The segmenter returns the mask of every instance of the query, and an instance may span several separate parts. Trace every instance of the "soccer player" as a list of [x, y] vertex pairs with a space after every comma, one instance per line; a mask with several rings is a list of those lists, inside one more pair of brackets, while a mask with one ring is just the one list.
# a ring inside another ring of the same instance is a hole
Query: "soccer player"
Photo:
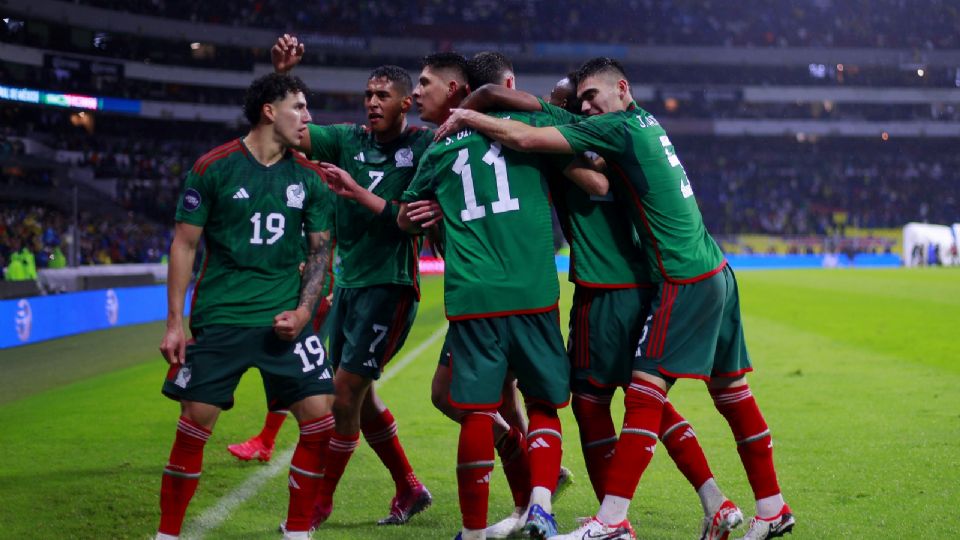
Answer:
[[770, 432], [748, 387], [745, 374], [752, 370], [743, 337], [736, 280], [714, 239], [705, 230], [691, 185], [669, 138], [654, 117], [635, 105], [625, 73], [619, 63], [606, 57], [587, 61], [578, 72], [578, 97], [583, 101], [582, 110], [593, 117], [573, 125], [539, 128], [519, 122], [494, 118], [473, 111], [457, 110], [437, 132], [440, 137], [474, 128], [513, 149], [569, 154], [595, 150], [612, 169], [616, 185], [626, 193], [634, 226], [645, 235], [644, 250], [658, 288], [636, 350], [631, 383], [626, 393], [624, 425], [610, 469], [617, 474], [608, 475], [604, 499], [596, 516], [564, 538], [577, 539], [587, 535], [627, 538], [633, 534], [625, 516], [639, 480], [650, 460], [665, 407], [667, 391], [679, 377], [705, 380], [715, 404], [730, 426], [756, 500], [756, 516], [751, 520], [746, 537], [752, 540], [778, 537], [793, 529], [795, 519], [777, 484]]
[[[602, 501], [609, 466], [618, 439], [609, 407], [616, 387], [626, 388], [630, 384], [633, 354], [655, 290], [640, 245], [641, 241], [629, 220], [625, 206], [606, 185], [589, 193], [563, 180], [551, 182], [552, 197], [565, 234], [571, 246], [571, 266], [569, 277], [575, 286], [568, 341], [568, 354], [571, 364], [572, 407], [580, 429], [581, 446], [590, 479], [598, 499]], [[742, 513], [720, 491], [692, 428], [668, 401], [657, 433], [680, 470], [698, 493], [704, 513], [700, 538], [726, 538], [730, 530], [742, 523]], [[490, 110], [497, 109], [545, 111], [557, 125], [575, 123], [585, 118], [578, 115], [580, 105], [576, 97], [575, 73], [559, 81], [551, 93], [549, 104], [529, 94], [495, 86], [481, 87], [464, 101], [463, 108]], [[587, 152], [583, 159], [597, 159], [595, 154]]]
[[[392, 414], [376, 393], [373, 384], [389, 361], [401, 349], [414, 320], [419, 302], [419, 279], [418, 266], [419, 238], [397, 228], [397, 201], [412, 180], [419, 159], [432, 140], [432, 131], [407, 125], [406, 115], [412, 105], [412, 82], [406, 71], [396, 66], [382, 66], [373, 70], [368, 78], [364, 101], [369, 125], [346, 124], [327, 126], [311, 125], [298, 146], [312, 159], [332, 163], [346, 170], [365, 188], [354, 200], [338, 196], [332, 230], [341, 267], [330, 315], [330, 355], [336, 368], [333, 413], [336, 420], [313, 520], [315, 527], [325, 521], [333, 510], [333, 494], [362, 434], [390, 472], [396, 486], [389, 515], [378, 522], [382, 525], [402, 524], [431, 505], [432, 496], [415, 475], [397, 435], [397, 424]], [[301, 61], [304, 48], [293, 36], [282, 36], [272, 51], [276, 71], [288, 71]]]
[[[432, 210], [421, 209], [418, 202], [436, 198], [443, 212], [446, 234], [445, 306], [450, 326], [447, 338], [450, 355], [451, 379], [448, 400], [462, 410], [457, 472], [463, 528], [458, 538], [485, 538], [490, 473], [493, 466], [494, 443], [492, 430], [508, 369], [515, 372], [526, 401], [530, 425], [527, 440], [532, 485], [524, 532], [533, 538], [545, 538], [557, 530], [549, 510], [560, 467], [562, 436], [557, 410], [569, 400], [568, 373], [558, 321], [557, 304], [559, 289], [553, 255], [550, 208], [541, 169], [544, 159], [502, 149], [500, 145], [467, 130], [442, 140], [425, 153], [413, 183], [404, 195], [398, 224], [413, 231], [422, 219], [430, 219]], [[463, 73], [439, 55], [427, 58], [415, 95], [424, 120], [441, 123], [463, 96]], [[533, 115], [519, 112], [516, 117], [534, 121]]]
[[[249, 461], [255, 459], [262, 462], [267, 462], [271, 459], [275, 444], [275, 439], [289, 412], [285, 409], [273, 410], [268, 409], [263, 427], [259, 433], [251, 438], [241, 443], [231, 444], [227, 448], [230, 453], [242, 461]], [[332, 268], [333, 256], [331, 256], [317, 305], [311, 324], [314, 331], [322, 343], [326, 343], [328, 335], [327, 317], [331, 306], [333, 282], [334, 280]]]
[[[199, 482], [204, 446], [221, 411], [233, 407], [233, 393], [242, 374], [251, 366], [260, 369], [271, 407], [290, 409], [300, 424], [300, 437], [291, 462], [289, 480], [290, 499], [286, 527], [286, 538], [307, 538], [314, 497], [322, 474], [325, 450], [332, 431], [332, 371], [321, 342], [307, 325], [319, 295], [330, 251], [328, 227], [335, 197], [326, 186], [319, 170], [293, 150], [305, 134], [310, 117], [305, 100], [306, 86], [296, 77], [272, 74], [254, 80], [247, 92], [243, 111], [252, 128], [246, 136], [216, 148], [199, 159], [186, 177], [184, 192], [177, 209], [175, 234], [170, 250], [167, 327], [160, 348], [170, 367], [162, 393], [180, 402], [181, 414], [169, 461], [164, 470], [161, 491], [161, 517], [157, 539], [178, 538], [186, 509]], [[193, 340], [186, 342], [182, 319], [184, 297], [201, 234], [206, 244], [203, 268], [194, 288], [190, 324]], [[303, 233], [308, 237], [309, 251], [302, 279], [297, 269], [303, 255]]]

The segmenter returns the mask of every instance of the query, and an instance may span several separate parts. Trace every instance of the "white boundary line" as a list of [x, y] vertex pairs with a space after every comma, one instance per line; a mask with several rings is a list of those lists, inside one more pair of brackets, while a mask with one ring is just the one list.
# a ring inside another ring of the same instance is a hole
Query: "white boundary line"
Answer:
[[[287, 469], [295, 448], [295, 444], [272, 459], [270, 465], [256, 472], [234, 490], [220, 499], [211, 507], [188, 523], [181, 537], [185, 539], [200, 540], [213, 530], [221, 526], [236, 508], [256, 494], [266, 482]], [[445, 336], [448, 325], [445, 321], [442, 326], [435, 331], [425, 340], [398, 360], [390, 363], [390, 369], [383, 374], [376, 384], [381, 387], [436, 342], [440, 337]]]

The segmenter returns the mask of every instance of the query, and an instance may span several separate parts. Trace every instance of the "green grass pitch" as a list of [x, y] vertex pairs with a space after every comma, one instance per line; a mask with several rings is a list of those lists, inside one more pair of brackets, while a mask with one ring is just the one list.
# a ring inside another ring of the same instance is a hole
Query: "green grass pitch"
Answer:
[[[748, 344], [757, 370], [749, 379], [774, 436], [781, 487], [797, 518], [796, 538], [855, 538], [956, 537], [960, 532], [957, 508], [960, 497], [960, 272], [945, 269], [740, 272], [739, 277]], [[158, 323], [83, 335], [0, 352], [0, 501], [0, 538], [151, 538], [157, 524], [160, 475], [174, 434], [178, 407], [158, 392], [166, 368], [157, 350], [163, 327]], [[402, 528], [377, 528], [375, 520], [386, 515], [393, 488], [388, 475], [365, 444], [354, 456], [337, 493], [335, 513], [314, 537], [344, 539], [450, 539], [460, 525], [454, 472], [457, 429], [429, 404], [429, 384], [441, 342], [437, 339], [381, 386], [381, 394], [398, 418], [401, 439], [419, 476], [435, 495], [434, 506]], [[238, 463], [224, 448], [257, 432], [263, 419], [264, 400], [258, 375], [250, 374], [239, 387], [236, 408], [223, 415], [206, 449], [203, 479], [187, 515], [186, 536], [222, 539], [277, 539], [276, 526], [285, 513], [287, 494], [284, 464]], [[695, 538], [701, 514], [698, 499], [661, 448], [642, 481], [629, 514], [641, 538]], [[694, 425], [721, 487], [751, 516], [752, 498], [729, 432], [700, 382], [680, 381], [670, 398]], [[565, 464], [576, 473], [576, 483], [554, 506], [561, 529], [572, 529], [575, 517], [593, 514], [597, 508], [582, 462], [571, 412], [564, 410]], [[424, 279], [424, 296], [416, 326], [395, 363], [444, 326], [440, 279]], [[511, 505], [504, 478], [497, 470], [491, 488], [491, 522], [508, 513]], [[288, 420], [277, 443], [280, 453], [295, 443], [295, 424]], [[562, 312], [569, 309], [570, 286], [564, 282]]]

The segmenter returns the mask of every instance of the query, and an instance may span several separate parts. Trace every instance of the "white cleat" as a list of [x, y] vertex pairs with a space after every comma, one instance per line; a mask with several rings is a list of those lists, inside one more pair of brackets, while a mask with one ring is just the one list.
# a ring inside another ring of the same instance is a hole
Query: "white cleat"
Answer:
[[784, 505], [780, 512], [775, 516], [771, 518], [763, 518], [755, 517], [751, 519], [748, 530], [742, 540], [765, 540], [780, 537], [791, 532], [795, 524], [795, 519], [788, 505]]
[[625, 520], [620, 523], [613, 525], [607, 525], [598, 520], [596, 517], [591, 517], [584, 522], [579, 528], [569, 533], [550, 537], [549, 540], [582, 540], [586, 539], [595, 540], [636, 540], [636, 535], [629, 521]]
[[702, 523], [700, 536], [700, 540], [728, 540], [730, 531], [743, 524], [743, 515], [740, 509], [733, 503], [729, 500], [725, 500], [712, 516], [705, 516]]
[[486, 528], [485, 531], [486, 538], [491, 539], [497, 539], [518, 538], [524, 522], [523, 517], [523, 513], [516, 509], [511, 515], [500, 521]]

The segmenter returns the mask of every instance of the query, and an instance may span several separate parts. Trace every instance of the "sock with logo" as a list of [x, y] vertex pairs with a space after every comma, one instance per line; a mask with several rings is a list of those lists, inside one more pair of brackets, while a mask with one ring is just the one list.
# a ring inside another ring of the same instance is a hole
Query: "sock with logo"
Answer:
[[339, 481], [351, 457], [359, 444], [360, 433], [346, 434], [341, 434], [334, 431], [330, 437], [323, 476], [317, 496], [317, 505], [327, 507], [333, 505], [333, 497]]
[[[624, 422], [616, 448], [616, 452], [610, 464], [605, 493], [628, 500], [632, 499], [640, 479], [653, 456], [656, 447], [661, 417], [666, 395], [658, 386], [639, 378], [634, 378], [627, 390], [624, 399], [625, 409]], [[624, 516], [615, 522], [623, 521]]]
[[[527, 450], [531, 473], [531, 495], [537, 487], [544, 488], [550, 493], [555, 492], [562, 458], [562, 428], [555, 408], [539, 404], [528, 402], [527, 407], [529, 422], [529, 431], [527, 435]], [[551, 511], [549, 497], [546, 502], [530, 500], [538, 503], [547, 511]]]
[[484, 411], [482, 412], [470, 412], [463, 417], [461, 424], [457, 460], [457, 471], [458, 489], [463, 528], [473, 530], [484, 529], [487, 525], [487, 518], [490, 476], [494, 466], [494, 449], [492, 428], [494, 411]]
[[735, 438], [740, 457], [756, 500], [760, 500], [779, 495], [780, 491], [773, 460], [773, 444], [769, 429], [748, 386], [742, 386], [710, 390], [715, 406], [728, 422]]
[[421, 484], [415, 475], [397, 435], [398, 431], [396, 422], [389, 409], [384, 409], [379, 416], [361, 425], [364, 438], [390, 473], [395, 483], [397, 494], [419, 487]]
[[178, 424], [175, 439], [168, 462], [163, 472], [160, 501], [161, 515], [158, 533], [174, 536], [179, 536], [186, 509], [196, 490], [201, 473], [204, 446], [211, 435], [211, 431], [181, 415]]
[[308, 531], [310, 524], [314, 503], [323, 475], [325, 457], [334, 425], [333, 415], [328, 415], [304, 422], [300, 424], [300, 437], [291, 460], [288, 482], [289, 494], [288, 514], [286, 524], [287, 531]]
[[588, 474], [598, 502], [603, 499], [608, 466], [614, 454], [617, 441], [617, 435], [610, 409], [612, 395], [600, 395], [581, 393], [574, 393], [571, 406], [579, 428], [581, 446]]
[[709, 479], [713, 477], [705, 456], [694, 431], [687, 420], [677, 412], [668, 400], [664, 405], [659, 432], [660, 439], [680, 472], [684, 475], [695, 490], [701, 486]]

